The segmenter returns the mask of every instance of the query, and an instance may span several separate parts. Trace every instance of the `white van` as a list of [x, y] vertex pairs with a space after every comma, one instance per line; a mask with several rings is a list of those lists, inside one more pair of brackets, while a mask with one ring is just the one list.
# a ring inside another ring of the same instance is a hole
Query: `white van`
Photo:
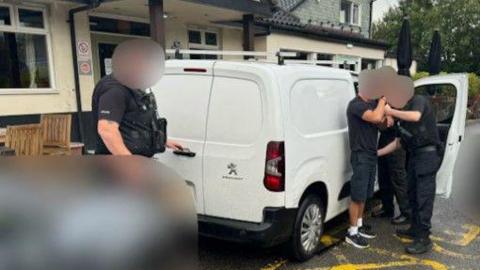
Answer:
[[[344, 70], [308, 65], [280, 65], [254, 62], [172, 60], [167, 62], [165, 75], [154, 89], [160, 113], [168, 119], [169, 136], [190, 149], [185, 152], [167, 152], [155, 157], [160, 161], [176, 169], [186, 180], [192, 191], [197, 208], [200, 234], [235, 241], [258, 243], [263, 246], [270, 246], [290, 240], [291, 253], [299, 260], [305, 260], [314, 255], [319, 246], [324, 223], [346, 210], [348, 205], [350, 169], [346, 106], [355, 94], [353, 82], [350, 73]], [[447, 196], [450, 190], [453, 167], [459, 145], [464, 133], [467, 96], [467, 77], [463, 75], [450, 75], [423, 79], [417, 82], [420, 93], [433, 92], [431, 85], [437, 85], [434, 101], [440, 97], [445, 102], [453, 103], [453, 108], [444, 115], [441, 120], [443, 138], [446, 142], [446, 158], [438, 177], [438, 190]]]

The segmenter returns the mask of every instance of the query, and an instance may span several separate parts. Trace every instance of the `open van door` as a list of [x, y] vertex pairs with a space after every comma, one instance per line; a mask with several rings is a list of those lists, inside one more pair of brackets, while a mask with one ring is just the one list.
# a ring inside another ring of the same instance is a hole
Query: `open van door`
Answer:
[[452, 190], [453, 176], [453, 171], [457, 157], [460, 145], [464, 138], [468, 96], [468, 74], [453, 74], [451, 75], [444, 75], [428, 77], [415, 81], [415, 93], [421, 95], [426, 96], [430, 101], [436, 113], [437, 123], [441, 139], [445, 149], [440, 169], [437, 174], [437, 194], [447, 198], [450, 196]]

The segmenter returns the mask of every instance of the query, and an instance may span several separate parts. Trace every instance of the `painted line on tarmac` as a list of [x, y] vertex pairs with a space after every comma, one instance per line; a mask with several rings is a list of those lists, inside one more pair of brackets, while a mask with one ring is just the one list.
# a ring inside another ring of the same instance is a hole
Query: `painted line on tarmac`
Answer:
[[382, 249], [376, 248], [370, 248], [369, 251], [372, 251], [380, 255], [384, 255], [396, 259], [400, 260], [396, 261], [381, 263], [364, 263], [360, 264], [344, 263], [336, 266], [330, 267], [323, 267], [311, 269], [309, 270], [371, 270], [388, 268], [397, 267], [420, 266], [428, 266], [434, 270], [446, 270], [449, 268], [443, 264], [433, 260], [425, 259], [420, 259], [410, 256], [406, 255], [402, 255]]
[[283, 266], [289, 261], [285, 259], [281, 259], [281, 260], [276, 261], [265, 266], [266, 267], [259, 268], [262, 270], [274, 270], [278, 269]]
[[448, 250], [442, 247], [436, 243], [433, 244], [433, 249], [434, 251], [443, 255], [465, 260], [480, 260], [480, 255], [476, 255], [464, 254], [459, 253]]

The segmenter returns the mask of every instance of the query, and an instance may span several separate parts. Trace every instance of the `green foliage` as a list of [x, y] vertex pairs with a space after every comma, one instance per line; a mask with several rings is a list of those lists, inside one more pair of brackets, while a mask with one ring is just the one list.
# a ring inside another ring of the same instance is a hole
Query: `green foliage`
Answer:
[[[480, 94], [480, 77], [474, 73], [469, 73], [469, 98], [472, 99], [476, 97], [476, 96]], [[412, 78], [414, 81], [422, 78], [430, 76], [428, 72], [423, 71], [419, 71]], [[442, 75], [447, 73], [444, 72], [440, 73], [442, 74]]]
[[480, 77], [474, 73], [470, 73], [469, 76], [469, 96], [471, 99], [475, 97], [480, 94]]
[[413, 74], [413, 78], [412, 78], [414, 81], [422, 78], [430, 76], [429, 75], [429, 73], [428, 72], [420, 71], [422, 72], [417, 72], [414, 76]]
[[428, 70], [428, 54], [433, 33], [435, 29], [439, 29], [442, 40], [442, 70], [449, 72], [472, 72], [480, 75], [480, 1], [474, 0], [401, 0], [398, 7], [389, 10], [383, 20], [373, 25], [372, 29], [374, 38], [388, 42], [392, 46], [390, 51], [395, 52], [399, 33], [404, 16], [407, 14], [410, 20], [412, 45], [414, 50], [414, 59], [418, 61], [418, 70]]

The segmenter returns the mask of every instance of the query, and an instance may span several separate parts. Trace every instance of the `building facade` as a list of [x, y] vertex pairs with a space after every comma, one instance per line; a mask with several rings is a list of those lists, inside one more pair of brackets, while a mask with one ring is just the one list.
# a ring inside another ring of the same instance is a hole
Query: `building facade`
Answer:
[[[56, 113], [73, 113], [75, 123], [80, 116], [86, 134], [80, 138], [80, 124], [74, 124], [72, 132], [73, 140], [84, 140], [89, 148], [93, 144], [92, 134], [97, 128], [90, 122], [91, 97], [96, 82], [103, 76], [111, 72], [111, 57], [116, 45], [128, 39], [158, 37], [167, 49], [176, 48], [194, 50], [227, 50], [236, 51], [249, 50], [275, 52], [280, 51], [293, 51], [298, 53], [297, 60], [322, 60], [331, 61], [330, 65], [358, 72], [362, 69], [379, 67], [384, 61], [387, 44], [370, 39], [371, 0], [162, 0], [118, 0], [114, 1], [70, 0], [2, 0], [0, 4], [0, 127], [13, 124], [38, 122], [41, 114]], [[216, 56], [195, 54], [183, 56], [192, 59], [221, 58]]]

